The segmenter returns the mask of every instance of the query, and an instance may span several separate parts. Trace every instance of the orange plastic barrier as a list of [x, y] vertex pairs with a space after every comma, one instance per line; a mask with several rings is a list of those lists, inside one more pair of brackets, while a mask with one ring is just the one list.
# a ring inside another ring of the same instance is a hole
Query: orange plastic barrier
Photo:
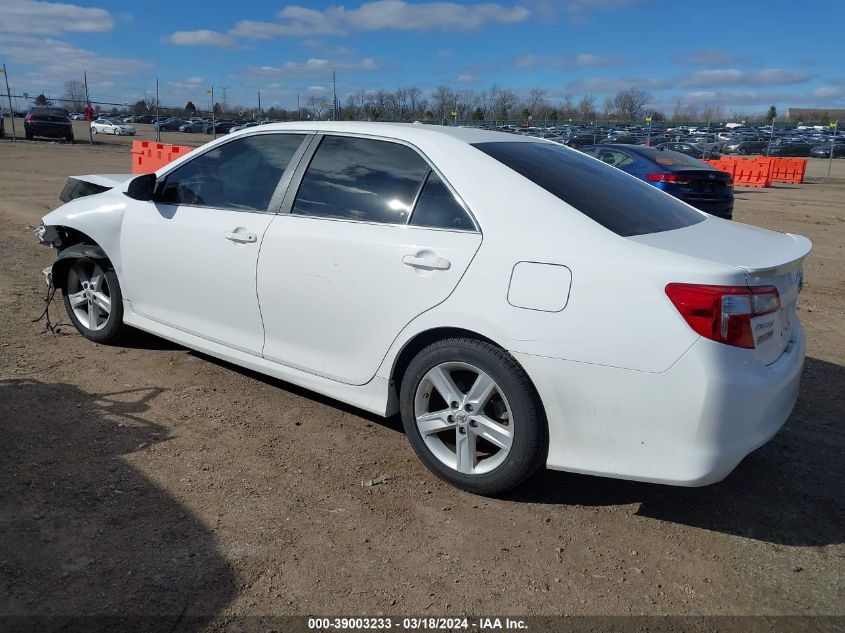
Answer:
[[166, 144], [149, 141], [133, 141], [132, 150], [132, 174], [152, 173], [176, 159], [182, 157], [193, 149], [192, 147]]
[[770, 160], [776, 161], [773, 166], [772, 179], [775, 182], [790, 183], [803, 183], [806, 171], [808, 160], [803, 158], [779, 158]]
[[772, 186], [772, 163], [768, 160], [749, 159], [747, 160], [737, 160], [735, 164], [734, 177], [734, 184], [739, 186], [756, 187], [764, 188]]
[[719, 170], [729, 173], [734, 176], [736, 165], [736, 160], [729, 157], [723, 157], [719, 159], [709, 160], [704, 161]]

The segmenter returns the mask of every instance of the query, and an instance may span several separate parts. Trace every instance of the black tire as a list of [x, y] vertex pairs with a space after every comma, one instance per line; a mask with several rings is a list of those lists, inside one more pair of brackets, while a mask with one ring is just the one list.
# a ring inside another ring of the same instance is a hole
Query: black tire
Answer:
[[33, 140], [34, 137], [32, 133], [30, 132], [25, 132], [25, 136], [26, 140]]
[[65, 140], [66, 143], [73, 144], [74, 142], [74, 138], [72, 135], [66, 137]]
[[[548, 427], [539, 396], [526, 373], [513, 357], [493, 344], [472, 338], [452, 338], [436, 342], [423, 349], [413, 358], [404, 374], [400, 391], [400, 412], [406, 434], [417, 455], [434, 474], [458, 488], [481, 495], [498, 495], [519, 486], [545, 462], [548, 442]], [[452, 362], [469, 364], [483, 371], [491, 377], [510, 406], [513, 415], [512, 426], [512, 444], [503, 462], [492, 470], [481, 474], [464, 474], [447, 465], [431, 452], [417, 426], [415, 411], [415, 399], [417, 390], [427, 373], [439, 364]]]
[[[81, 335], [90, 340], [99, 343], [109, 345], [119, 343], [131, 328], [123, 323], [123, 317], [122, 294], [117, 276], [113, 269], [108, 261], [81, 259], [75, 261], [69, 268], [63, 289], [63, 298], [66, 311], [71, 321]], [[111, 308], [104, 326], [98, 329], [92, 329], [80, 321], [70, 304], [68, 283], [71, 279], [73, 265], [78, 263], [83, 266], [99, 266], [104, 273], [107, 291], [110, 300]]]

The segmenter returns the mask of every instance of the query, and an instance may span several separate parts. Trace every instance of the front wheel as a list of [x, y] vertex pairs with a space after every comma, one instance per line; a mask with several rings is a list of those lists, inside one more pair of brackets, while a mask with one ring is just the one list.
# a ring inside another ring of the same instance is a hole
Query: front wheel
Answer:
[[92, 134], [98, 134], [98, 132], [97, 128], [93, 128], [92, 126], [91, 130]]
[[125, 333], [128, 328], [123, 322], [122, 295], [116, 274], [106, 262], [100, 262], [89, 259], [78, 259], [73, 262], [68, 271], [64, 292], [64, 302], [67, 313], [76, 328], [85, 338], [99, 343], [108, 344], [116, 343]]
[[542, 465], [547, 451], [547, 427], [539, 397], [526, 373], [509, 354], [488, 342], [467, 338], [456, 338], [436, 342], [419, 352], [405, 372], [400, 391], [400, 410], [405, 431], [417, 455], [434, 474], [455, 486], [471, 492], [486, 495], [500, 494], [518, 486]]

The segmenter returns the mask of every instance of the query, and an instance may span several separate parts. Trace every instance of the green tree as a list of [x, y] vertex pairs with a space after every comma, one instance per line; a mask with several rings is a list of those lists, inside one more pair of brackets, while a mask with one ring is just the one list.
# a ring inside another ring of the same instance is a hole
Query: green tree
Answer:
[[213, 106], [213, 110], [215, 115], [219, 115], [222, 114], [222, 108], [220, 104], [221, 103], [215, 103]]
[[148, 106], [145, 100], [138, 100], [132, 108], [133, 114], [137, 115], [141, 115], [146, 114], [148, 110]]
[[197, 111], [197, 109], [193, 102], [189, 100], [186, 104], [185, 108], [184, 108], [186, 112], [187, 113], [191, 115], [195, 115]]
[[777, 110], [775, 105], [771, 105], [767, 113], [766, 118], [770, 123], [773, 123], [775, 119], [777, 116]]
[[34, 101], [35, 105], [40, 106], [49, 106], [53, 103], [42, 93], [37, 96]]
[[829, 113], [825, 111], [822, 116], [820, 122], [825, 125], [829, 125], [831, 121]]
[[531, 115], [530, 109], [526, 108], [522, 110], [522, 117], [523, 121], [527, 121]]
[[548, 119], [552, 121], [557, 121], [559, 118], [559, 114], [557, 109], [553, 109], [549, 111], [548, 115]]
[[476, 121], [484, 121], [484, 112], [481, 107], [477, 107], [471, 114], [471, 120]]

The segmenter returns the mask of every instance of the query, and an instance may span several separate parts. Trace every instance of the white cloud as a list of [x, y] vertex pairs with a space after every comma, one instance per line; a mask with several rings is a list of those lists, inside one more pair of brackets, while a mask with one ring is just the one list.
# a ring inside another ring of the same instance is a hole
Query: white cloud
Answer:
[[248, 72], [253, 76], [270, 77], [306, 77], [327, 76], [332, 70], [345, 71], [369, 71], [378, 70], [381, 66], [372, 58], [366, 58], [356, 61], [332, 61], [325, 59], [311, 58], [304, 62], [287, 61], [279, 66], [264, 66], [251, 68]]
[[556, 55], [547, 56], [529, 55], [522, 55], [515, 58], [514, 61], [515, 65], [521, 68], [532, 68], [543, 66], [566, 69], [598, 67], [604, 67], [623, 64], [624, 60], [618, 57], [606, 55], [599, 55], [592, 53], [579, 53], [581, 54], [564, 56]]
[[92, 7], [82, 7], [74, 4], [43, 2], [31, 0], [5, 0], [0, 21], [0, 33], [15, 34], [26, 36], [43, 35], [56, 35], [62, 32], [107, 32], [113, 29], [113, 20], [109, 12], [104, 9]]
[[[87, 70], [90, 81], [102, 81], [106, 78], [122, 78], [148, 69], [150, 64], [140, 60], [107, 56], [73, 46], [65, 42], [53, 39], [24, 36], [4, 36], [0, 41], [0, 55], [33, 69], [27, 72], [27, 77], [44, 85], [62, 86], [69, 79], [81, 79], [83, 72]], [[15, 81], [23, 81], [23, 77], [17, 76]]]
[[487, 2], [472, 4], [461, 4], [453, 2], [433, 2], [411, 3], [401, 0], [375, 0], [351, 9], [341, 5], [331, 6], [322, 10], [294, 5], [287, 6], [278, 11], [279, 22], [244, 20], [237, 22], [227, 34], [206, 30], [174, 33], [169, 39], [172, 43], [196, 45], [230, 45], [228, 38], [244, 38], [254, 40], [267, 40], [282, 37], [305, 37], [319, 35], [344, 35], [351, 32], [388, 30], [409, 31], [443, 30], [456, 31], [474, 30], [488, 23], [511, 24], [525, 21], [531, 16], [530, 10], [522, 6], [511, 6]]
[[748, 61], [748, 58], [727, 53], [727, 52], [715, 49], [702, 50], [694, 51], [677, 59], [678, 63], [686, 65], [699, 66], [723, 66]]
[[647, 0], [570, 0], [564, 4], [571, 22], [580, 23], [586, 21], [586, 15], [591, 12], [596, 11], [606, 11], [613, 10], [640, 3], [644, 3]]
[[697, 71], [681, 79], [679, 85], [684, 86], [706, 88], [711, 87], [745, 85], [772, 86], [792, 85], [806, 82], [812, 77], [807, 74], [785, 69], [770, 68], [752, 72], [747, 72], [736, 69], [720, 69]]
[[601, 94], [615, 93], [620, 91], [632, 89], [645, 90], [659, 90], [670, 87], [665, 80], [651, 78], [589, 78], [572, 82], [566, 84], [566, 90], [571, 93], [580, 94], [596, 93]]
[[832, 86], [822, 86], [813, 90], [813, 94], [818, 97], [825, 98], [830, 98], [839, 97], [845, 94], [845, 89], [840, 87]]
[[176, 31], [167, 38], [170, 43], [178, 45], [191, 46], [212, 46], [227, 47], [233, 45], [233, 40], [231, 36], [214, 31], [205, 29], [193, 31]]
[[469, 73], [465, 73], [457, 75], [457, 82], [464, 84], [474, 84], [479, 82], [478, 78], [474, 75]]

